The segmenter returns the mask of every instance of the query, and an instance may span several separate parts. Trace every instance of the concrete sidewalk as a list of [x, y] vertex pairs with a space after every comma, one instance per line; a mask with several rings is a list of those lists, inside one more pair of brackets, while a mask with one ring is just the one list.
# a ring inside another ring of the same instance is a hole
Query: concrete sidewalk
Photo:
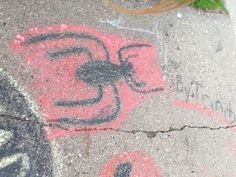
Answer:
[[236, 119], [235, 91], [236, 87], [236, 41], [230, 18], [224, 15], [199, 11], [188, 7], [160, 14], [144, 15], [137, 16], [120, 14], [101, 0], [85, 1], [27, 0], [12, 2], [0, 0], [0, 7], [0, 110], [0, 176], [22, 176], [85, 177], [222, 177], [236, 177], [236, 137], [235, 133]]
[[236, 2], [232, 0], [225, 0], [225, 3], [227, 8], [229, 12], [230, 17], [232, 21], [232, 24], [236, 35]]

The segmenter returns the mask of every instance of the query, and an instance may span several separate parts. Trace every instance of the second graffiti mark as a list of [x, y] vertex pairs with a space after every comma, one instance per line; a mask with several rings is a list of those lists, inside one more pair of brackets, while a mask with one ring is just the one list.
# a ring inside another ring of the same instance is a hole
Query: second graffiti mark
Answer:
[[162, 177], [160, 170], [156, 165], [154, 159], [152, 158], [146, 153], [142, 151], [135, 151], [133, 152], [126, 152], [119, 154], [116, 155], [107, 161], [107, 162], [104, 166], [101, 172], [100, 177], [134, 177], [138, 176], [142, 177], [146, 176], [151, 177]]
[[173, 89], [178, 93], [182, 95], [185, 102], [193, 102], [201, 104], [207, 108], [211, 109], [212, 111], [217, 112], [223, 115], [224, 115], [224, 117], [228, 118], [232, 121], [236, 121], [236, 114], [232, 107], [233, 106], [231, 103], [225, 104], [223, 100], [211, 98], [210, 93], [205, 92], [205, 85], [201, 82], [194, 80], [196, 79], [191, 79], [191, 81], [187, 82], [183, 76], [184, 75], [178, 74], [170, 74], [172, 73], [179, 72], [181, 68], [182, 63], [180, 61], [176, 61], [171, 59], [169, 59], [166, 65], [163, 65], [162, 68], [171, 80], [171, 88], [173, 85]]
[[196, 101], [202, 104], [207, 107], [208, 107], [213, 111], [218, 112], [222, 114], [226, 117], [231, 119], [235, 121], [236, 119], [236, 115], [234, 111], [232, 109], [231, 104], [229, 104], [226, 106], [223, 104], [221, 100], [215, 100], [212, 98], [207, 94], [203, 92], [204, 86], [202, 83], [192, 80], [189, 84], [186, 83], [181, 75], [176, 75], [175, 82], [175, 88], [178, 93], [183, 93], [185, 97], [185, 99], [184, 101], [188, 102], [192, 101]]

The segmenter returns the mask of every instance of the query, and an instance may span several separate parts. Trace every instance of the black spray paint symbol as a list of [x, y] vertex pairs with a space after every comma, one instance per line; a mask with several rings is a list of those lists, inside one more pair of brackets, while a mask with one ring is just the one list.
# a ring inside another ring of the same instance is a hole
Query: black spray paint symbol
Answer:
[[133, 77], [134, 70], [133, 65], [129, 60], [130, 57], [135, 57], [136, 55], [128, 57], [124, 59], [122, 56], [123, 51], [129, 49], [134, 48], [151, 47], [146, 44], [131, 44], [123, 47], [119, 49], [118, 53], [118, 57], [120, 64], [115, 64], [111, 62], [108, 50], [104, 43], [96, 37], [86, 33], [80, 33], [66, 32], [64, 33], [55, 33], [43, 34], [36, 36], [31, 37], [27, 40], [23, 42], [23, 45], [37, 44], [38, 43], [50, 40], [68, 39], [69, 38], [78, 40], [82, 39], [86, 39], [95, 42], [104, 50], [105, 58], [104, 60], [94, 60], [93, 54], [88, 48], [79, 46], [71, 46], [60, 50], [55, 52], [47, 52], [47, 56], [51, 58], [59, 58], [76, 54], [79, 55], [83, 53], [87, 54], [88, 58], [88, 62], [87, 62], [78, 68], [75, 75], [76, 78], [81, 80], [91, 87], [97, 88], [97, 96], [89, 99], [83, 100], [74, 101], [68, 100], [61, 100], [56, 102], [54, 106], [61, 107], [71, 107], [90, 106], [100, 102], [103, 97], [103, 91], [105, 86], [111, 86], [113, 90], [114, 96], [115, 105], [110, 115], [102, 116], [95, 116], [88, 119], [84, 119], [75, 117], [64, 117], [56, 121], [60, 124], [65, 125], [92, 125], [101, 124], [112, 121], [117, 118], [121, 109], [121, 103], [119, 95], [118, 90], [115, 84], [120, 80], [123, 79], [132, 91], [137, 93], [144, 94], [161, 91], [164, 89], [162, 88], [155, 88], [148, 90], [139, 89], [145, 86], [145, 82], [137, 82]]
[[6, 109], [2, 112], [0, 110], [0, 177], [36, 177], [34, 176], [42, 177], [52, 177], [52, 166], [51, 149], [48, 141], [44, 139], [44, 135], [43, 126], [39, 123], [37, 121], [38, 118], [34, 115], [29, 107], [28, 103], [23, 94], [20, 93], [11, 83], [7, 77], [3, 75], [0, 70], [0, 106], [2, 106]]

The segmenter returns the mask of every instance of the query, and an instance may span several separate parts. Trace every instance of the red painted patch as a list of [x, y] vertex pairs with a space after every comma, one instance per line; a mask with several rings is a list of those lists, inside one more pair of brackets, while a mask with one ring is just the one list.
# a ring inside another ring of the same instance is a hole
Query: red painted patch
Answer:
[[[157, 63], [156, 47], [152, 44], [141, 41], [128, 40], [123, 38], [101, 33], [93, 29], [83, 26], [77, 26], [60, 25], [40, 29], [34, 28], [25, 33], [18, 35], [12, 45], [15, 52], [24, 56], [27, 64], [33, 70], [34, 76], [34, 81], [30, 88], [34, 93], [36, 101], [40, 108], [41, 113], [46, 120], [51, 123], [57, 123], [68, 128], [71, 134], [85, 129], [96, 130], [119, 127], [122, 122], [128, 117], [128, 113], [142, 102], [156, 94], [163, 89], [164, 85], [160, 69]], [[48, 137], [53, 138], [62, 136], [66, 133], [61, 129], [55, 128], [50, 130]], [[127, 63], [131, 63], [133, 69], [131, 75], [128, 74], [129, 66]], [[139, 85], [134, 85], [130, 78], [132, 78], [139, 82]], [[81, 100], [88, 100], [94, 104], [89, 104], [85, 101], [81, 106]], [[101, 99], [99, 101], [95, 101], [99, 94]], [[98, 81], [101, 81], [100, 89], [98, 89]], [[98, 63], [92, 66], [91, 61]], [[68, 106], [69, 102], [74, 106]], [[143, 93], [148, 90], [152, 92]], [[95, 80], [92, 86], [93, 79]], [[78, 120], [77, 122], [72, 120]], [[155, 89], [160, 88], [161, 90]]]
[[[149, 157], [146, 153], [142, 152], [126, 152], [126, 153], [115, 155], [112, 159], [107, 162], [102, 171], [100, 175], [100, 177], [119, 177], [123, 176], [136, 177], [162, 177], [159, 170], [155, 165], [155, 163], [153, 159]], [[119, 168], [123, 166], [123, 170]]]

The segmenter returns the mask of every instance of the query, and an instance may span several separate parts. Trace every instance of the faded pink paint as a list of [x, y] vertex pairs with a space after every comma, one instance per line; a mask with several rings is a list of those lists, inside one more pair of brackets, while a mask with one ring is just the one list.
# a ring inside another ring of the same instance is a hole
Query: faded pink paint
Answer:
[[234, 156], [236, 157], [236, 147], [235, 142], [234, 142], [231, 140], [225, 140], [225, 144], [226, 144], [228, 148], [230, 153]]
[[141, 151], [136, 151], [134, 152], [127, 152], [116, 155], [113, 157], [106, 163], [101, 172], [100, 177], [114, 177], [114, 175], [116, 171], [118, 165], [120, 164], [130, 162], [128, 163], [132, 164], [132, 169], [130, 173], [130, 177], [163, 177], [160, 172], [160, 169], [155, 165], [155, 161], [146, 153]]
[[[225, 126], [232, 126], [229, 130], [233, 133], [235, 134], [236, 133], [236, 129], [232, 123], [223, 116], [222, 115], [207, 108], [203, 105], [196, 103], [187, 102], [179, 100], [176, 100], [174, 103], [174, 105], [181, 107], [183, 107], [194, 110], [202, 114], [206, 115], [213, 120], [214, 120], [219, 123]], [[226, 147], [228, 148], [230, 153], [235, 156], [236, 156], [236, 146], [235, 146], [233, 141], [231, 140], [224, 140], [225, 142]], [[208, 168], [204, 168], [205, 170], [205, 172], [209, 171], [205, 169], [207, 169]], [[213, 177], [215, 177], [214, 175]]]
[[[220, 114], [216, 112], [211, 110], [211, 109], [205, 107], [204, 105], [196, 103], [187, 102], [179, 100], [177, 100], [174, 102], [174, 106], [175, 105], [179, 107], [183, 107], [194, 110], [205, 115], [210, 116], [208, 117], [218, 122], [219, 123], [223, 124], [225, 126], [233, 126], [233, 124], [223, 116]], [[233, 130], [231, 131], [236, 132], [236, 129], [234, 128], [231, 129]]]
[[[110, 59], [112, 63], [119, 64], [117, 53], [121, 47], [131, 44], [147, 44], [152, 47], [135, 48], [129, 49], [124, 52], [124, 58], [130, 55], [138, 54], [138, 56], [129, 59], [134, 66], [135, 73], [134, 76], [136, 80], [145, 81], [146, 85], [144, 89], [150, 89], [156, 87], [164, 87], [164, 83], [161, 75], [161, 71], [157, 61], [156, 46], [148, 42], [131, 40], [116, 36], [102, 33], [96, 30], [85, 26], [60, 25], [58, 26], [52, 26], [44, 28], [35, 28], [28, 31], [17, 36], [16, 40], [11, 44], [11, 48], [18, 54], [24, 57], [28, 68], [32, 70], [34, 75], [34, 81], [29, 87], [36, 102], [39, 107], [42, 117], [48, 121], [57, 120], [62, 117], [79, 117], [85, 119], [99, 114], [105, 107], [107, 113], [111, 112], [114, 107], [114, 93], [110, 86], [105, 86], [103, 99], [97, 104], [89, 106], [73, 107], [58, 107], [54, 106], [55, 102], [59, 100], [80, 100], [89, 98], [95, 96], [96, 92], [95, 88], [87, 85], [75, 77], [76, 69], [86, 62], [88, 62], [87, 55], [84, 54], [67, 56], [63, 58], [53, 59], [48, 58], [47, 53], [56, 49], [71, 46], [81, 46], [90, 49], [94, 56], [94, 60], [104, 60], [104, 52], [102, 48], [97, 45], [94, 41], [82, 39], [76, 40], [71, 38], [45, 41], [39, 43], [28, 45], [22, 44], [30, 37], [42, 34], [70, 32], [86, 33], [98, 37], [106, 46], [110, 54]], [[68, 127], [69, 132], [58, 128], [50, 128], [48, 135], [49, 139], [60, 137], [66, 134], [76, 134], [82, 131], [87, 131], [100, 130], [112, 128], [118, 128], [125, 120], [130, 112], [142, 102], [158, 93], [141, 94], [133, 93], [124, 81], [120, 80], [116, 85], [119, 92], [121, 103], [121, 110], [119, 116], [113, 121], [97, 125]]]

